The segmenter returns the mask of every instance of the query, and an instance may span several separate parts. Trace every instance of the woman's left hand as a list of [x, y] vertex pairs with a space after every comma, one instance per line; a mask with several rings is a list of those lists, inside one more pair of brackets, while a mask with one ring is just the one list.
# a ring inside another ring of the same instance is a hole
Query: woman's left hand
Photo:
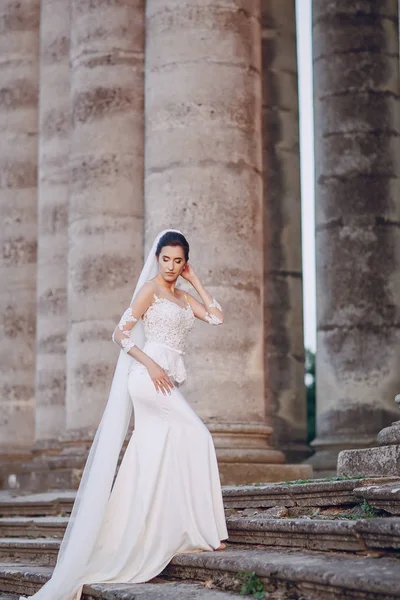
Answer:
[[194, 271], [194, 270], [189, 263], [186, 263], [181, 273], [181, 276], [190, 283], [194, 283], [193, 282], [197, 277], [197, 276]]

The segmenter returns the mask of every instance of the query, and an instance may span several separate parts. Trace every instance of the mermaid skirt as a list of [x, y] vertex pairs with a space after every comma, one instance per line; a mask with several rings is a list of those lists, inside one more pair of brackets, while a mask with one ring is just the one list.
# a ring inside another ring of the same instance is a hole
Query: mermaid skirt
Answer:
[[102, 528], [88, 567], [85, 579], [87, 583], [138, 583], [145, 582], [159, 574], [176, 554], [203, 550], [208, 551], [217, 548], [222, 540], [228, 537], [224, 512], [220, 480], [214, 445], [210, 432], [185, 399], [177, 387], [165, 396], [156, 390], [146, 368], [140, 367], [130, 371], [129, 378], [129, 390], [134, 406], [134, 429], [125, 453], [112, 490]]

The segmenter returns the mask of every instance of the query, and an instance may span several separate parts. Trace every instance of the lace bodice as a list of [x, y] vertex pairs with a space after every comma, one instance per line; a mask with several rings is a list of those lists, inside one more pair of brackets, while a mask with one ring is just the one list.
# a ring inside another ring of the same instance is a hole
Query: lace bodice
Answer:
[[154, 301], [149, 307], [142, 317], [145, 333], [146, 341], [154, 341], [162, 343], [183, 354], [185, 350], [186, 340], [195, 323], [195, 317], [189, 303], [183, 308], [169, 299], [159, 297], [154, 293]]
[[[135, 325], [141, 316], [145, 340], [143, 351], [162, 367], [179, 386], [186, 378], [186, 373], [183, 361], [187, 337], [194, 325], [196, 317], [186, 295], [186, 303], [184, 307], [173, 301], [153, 293], [151, 304], [140, 309], [140, 304], [137, 299], [123, 314], [112, 336], [113, 341], [121, 347], [128, 355], [135, 344], [133, 333]], [[218, 325], [223, 322], [217, 315], [209, 311], [203, 306], [197, 303], [196, 309], [198, 317], [211, 325]], [[145, 369], [146, 367], [132, 356], [133, 361], [131, 369]], [[216, 307], [217, 310], [222, 311], [221, 307], [214, 297], [208, 308]]]

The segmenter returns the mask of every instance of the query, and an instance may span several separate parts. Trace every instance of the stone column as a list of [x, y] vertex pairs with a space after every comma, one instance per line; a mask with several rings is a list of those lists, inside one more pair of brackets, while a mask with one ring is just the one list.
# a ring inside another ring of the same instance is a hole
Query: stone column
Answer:
[[41, 55], [40, 78], [40, 130], [39, 155], [38, 234], [37, 313], [36, 392], [36, 438], [38, 442], [56, 437], [64, 432], [65, 426], [66, 340], [67, 328], [67, 287], [68, 267], [67, 244], [68, 220], [68, 164], [70, 103], [69, 98], [69, 83], [70, 79], [69, 64], [70, 3], [63, 0], [41, 0]]
[[35, 336], [36, 303], [35, 299], [36, 275], [37, 153], [38, 87], [39, 69], [39, 0], [27, 0], [23, 3], [11, 0], [0, 5], [0, 211], [1, 218], [0, 237], [0, 362], [1, 366], [0, 385], [0, 454], [10, 459], [14, 453], [29, 451], [34, 439]]
[[312, 463], [321, 470], [335, 470], [338, 450], [348, 448], [361, 448], [373, 444], [378, 431], [397, 418], [392, 399], [400, 388], [400, 185], [400, 121], [398, 52], [399, 48], [397, 0], [381, 2], [362, 0], [358, 2], [313, 0], [314, 91], [315, 100], [316, 212], [317, 303], [318, 323], [317, 350], [317, 438], [314, 442], [317, 452]]
[[198, 322], [187, 357], [189, 382], [185, 392], [199, 416], [205, 421], [214, 435], [223, 483], [277, 479], [291, 477], [290, 469], [285, 473], [282, 453], [270, 447], [268, 440], [272, 430], [267, 424], [264, 393], [263, 254], [261, 99], [261, 34], [259, 1], [242, 1], [240, 10], [234, 0], [216, 3], [211, 0], [148, 0], [146, 4], [146, 108], [145, 170], [146, 238], [147, 248], [159, 230], [176, 226], [186, 234], [191, 245], [190, 261], [206, 287], [221, 302], [227, 318], [221, 329]]
[[265, 314], [265, 368], [267, 375], [266, 392], [270, 423], [274, 430], [274, 444], [284, 451], [288, 459], [298, 463], [310, 454], [307, 444], [307, 410], [304, 379], [304, 359], [301, 228], [301, 212], [298, 90], [295, 0], [262, 0], [263, 137], [265, 266], [264, 271]]
[[68, 319], [69, 323], [67, 349], [67, 428], [76, 431], [78, 438], [83, 437], [98, 424], [107, 399], [119, 349], [111, 341], [112, 333], [123, 311], [129, 303], [143, 260], [143, 72], [144, 16], [143, 0], [94, 3], [90, 0], [72, 0], [71, 31], [71, 109], [72, 113], [70, 154]]

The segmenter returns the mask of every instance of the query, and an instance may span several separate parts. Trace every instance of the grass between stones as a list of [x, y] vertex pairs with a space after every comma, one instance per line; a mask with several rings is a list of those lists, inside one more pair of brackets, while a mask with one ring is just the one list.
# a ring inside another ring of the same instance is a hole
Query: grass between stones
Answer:
[[322, 515], [320, 510], [315, 511], [310, 517], [312, 519], [321, 519], [322, 516], [324, 519], [333, 520], [341, 520], [345, 519], [350, 520], [366, 519], [375, 518], [384, 518], [389, 516], [384, 513], [385, 512], [375, 509], [365, 498], [361, 505], [359, 505], [347, 512], [340, 512], [335, 514], [323, 513]]
[[240, 591], [240, 595], [250, 595], [254, 598], [261, 599], [265, 597], [265, 586], [261, 579], [257, 576], [255, 572], [240, 571], [235, 574], [239, 579], [243, 579]]

